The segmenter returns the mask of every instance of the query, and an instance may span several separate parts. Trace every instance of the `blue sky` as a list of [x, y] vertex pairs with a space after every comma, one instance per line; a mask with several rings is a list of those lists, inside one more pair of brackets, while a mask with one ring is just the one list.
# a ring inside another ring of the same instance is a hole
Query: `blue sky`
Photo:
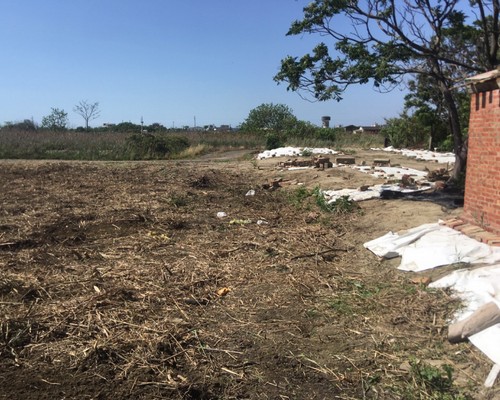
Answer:
[[384, 123], [384, 118], [396, 116], [402, 109], [404, 93], [398, 90], [388, 94], [379, 94], [369, 85], [351, 88], [340, 102], [307, 102], [296, 93], [287, 91], [285, 84], [278, 85], [272, 80], [279, 68], [281, 59], [288, 55], [301, 56], [310, 50], [321, 39], [317, 36], [285, 36], [292, 21], [301, 18], [303, 9], [308, 0], [80, 0], [0, 0], [0, 47], [3, 59], [0, 65], [0, 123], [33, 118], [37, 123], [55, 107], [66, 110], [72, 127], [84, 125], [82, 118], [72, 111], [78, 101], [100, 102], [101, 116], [90, 124], [95, 127], [107, 122], [116, 123], [127, 121], [139, 123], [142, 116], [145, 124], [156, 122], [169, 126], [193, 125], [195, 116], [197, 125], [228, 124], [235, 126], [244, 121], [250, 110], [263, 103], [282, 103], [290, 107], [299, 119], [321, 125], [321, 115], [331, 115], [333, 125]]

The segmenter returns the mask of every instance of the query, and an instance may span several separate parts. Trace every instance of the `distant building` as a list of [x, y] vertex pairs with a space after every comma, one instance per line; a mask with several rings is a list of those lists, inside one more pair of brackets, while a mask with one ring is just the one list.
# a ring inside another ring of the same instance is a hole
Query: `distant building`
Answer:
[[378, 134], [382, 130], [383, 126], [377, 125], [374, 125], [370, 126], [361, 126], [357, 129], [352, 132], [354, 133], [359, 133]]
[[229, 125], [220, 125], [220, 127], [216, 129], [218, 130], [221, 131], [231, 131], [231, 126]]
[[356, 129], [360, 128], [359, 125], [346, 125], [348, 126], [344, 126], [343, 128], [345, 132], [349, 132], [351, 133], [355, 131]]
[[208, 131], [220, 131], [225, 132], [232, 131], [232, 129], [230, 125], [221, 125], [217, 127], [216, 125], [212, 124], [208, 125], [204, 125], [203, 127], [203, 130]]

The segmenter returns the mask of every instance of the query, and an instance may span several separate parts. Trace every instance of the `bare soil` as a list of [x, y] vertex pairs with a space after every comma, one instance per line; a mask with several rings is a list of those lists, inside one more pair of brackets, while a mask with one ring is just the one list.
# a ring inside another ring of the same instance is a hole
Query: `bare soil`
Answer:
[[[413, 360], [454, 366], [456, 384], [481, 398], [495, 398], [495, 392], [481, 389], [491, 363], [469, 344], [451, 345], [446, 342], [446, 323], [458, 305], [450, 293], [430, 290], [411, 281], [414, 275], [395, 270], [396, 261], [382, 261], [363, 248], [362, 244], [391, 230], [398, 231], [460, 213], [432, 203], [397, 200], [373, 200], [361, 203], [361, 211], [345, 214], [325, 214], [309, 198], [300, 203], [294, 195], [298, 183], [330, 189], [375, 183], [372, 177], [346, 169], [284, 171], [276, 170], [277, 159], [256, 161], [239, 152], [191, 161], [127, 162], [0, 161], [0, 398], [13, 399], [401, 399], [417, 386], [407, 364]], [[280, 177], [285, 186], [273, 191], [262, 189], [262, 184]], [[400, 164], [421, 168], [434, 165], [401, 158]], [[382, 154], [358, 152], [356, 156], [367, 160]], [[256, 196], [246, 196], [248, 189], [256, 189]], [[226, 218], [217, 218], [218, 211], [227, 213]]]

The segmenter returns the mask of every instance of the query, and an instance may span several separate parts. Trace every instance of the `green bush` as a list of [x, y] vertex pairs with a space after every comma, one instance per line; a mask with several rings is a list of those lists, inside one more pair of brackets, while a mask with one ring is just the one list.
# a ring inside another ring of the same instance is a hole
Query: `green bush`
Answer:
[[310, 123], [305, 121], [297, 120], [294, 124], [289, 126], [285, 131], [287, 136], [302, 138], [312, 138], [316, 136], [316, 133], [320, 128]]
[[411, 369], [409, 379], [409, 384], [400, 394], [400, 398], [407, 400], [421, 400], [425, 399], [442, 400], [472, 400], [472, 396], [464, 390], [459, 388], [454, 384], [453, 377], [453, 368], [449, 365], [443, 365], [440, 367], [436, 367], [417, 360], [410, 360]]
[[311, 157], [313, 154], [311, 149], [307, 148], [306, 148], [302, 150], [301, 155], [303, 157]]
[[430, 127], [423, 125], [418, 116], [402, 113], [399, 117], [386, 119], [386, 124], [381, 131], [381, 134], [389, 138], [391, 145], [397, 148], [410, 147], [425, 147], [429, 140], [430, 134]]
[[340, 214], [344, 214], [353, 212], [359, 210], [360, 206], [354, 200], [350, 200], [348, 196], [342, 196], [334, 201], [328, 204], [328, 210], [335, 213]]
[[316, 135], [318, 139], [326, 141], [330, 141], [334, 142], [336, 140], [337, 136], [338, 129], [326, 128], [316, 128]]
[[185, 137], [164, 135], [142, 134], [133, 134], [126, 139], [126, 152], [129, 158], [134, 160], [141, 159], [164, 159], [170, 156], [181, 152], [189, 147], [189, 142]]
[[323, 193], [319, 187], [315, 187], [312, 193], [315, 198], [317, 206], [324, 211], [339, 214], [344, 214], [351, 213], [360, 209], [359, 205], [354, 201], [349, 199], [349, 196], [342, 196], [336, 200], [330, 203], [327, 202]]
[[436, 148], [437, 147], [439, 151], [442, 151], [453, 152], [454, 148], [453, 138], [450, 136], [449, 136], [441, 142], [437, 144]]
[[268, 133], [266, 136], [266, 150], [270, 150], [278, 148], [283, 147], [283, 143], [282, 138], [278, 133], [272, 132], [273, 133]]

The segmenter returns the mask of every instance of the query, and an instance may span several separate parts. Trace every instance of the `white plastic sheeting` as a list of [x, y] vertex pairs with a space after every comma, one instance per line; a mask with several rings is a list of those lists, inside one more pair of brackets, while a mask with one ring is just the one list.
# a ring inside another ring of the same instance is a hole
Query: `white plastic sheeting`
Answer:
[[371, 199], [380, 197], [380, 191], [373, 186], [364, 191], [361, 191], [357, 189], [347, 189], [331, 190], [321, 191], [326, 200], [329, 204], [337, 200], [342, 197], [347, 196], [350, 200], [355, 201], [359, 201]]
[[334, 150], [327, 148], [312, 148], [308, 147], [304, 148], [292, 147], [284, 147], [271, 150], [267, 150], [257, 155], [257, 159], [263, 159], [275, 157], [294, 157], [301, 156], [304, 150], [313, 154], [338, 154], [338, 152]]
[[425, 150], [396, 149], [391, 146], [382, 149], [378, 148], [372, 148], [371, 150], [399, 153], [405, 156], [422, 160], [431, 161], [435, 161], [439, 163], [455, 163], [455, 155], [449, 152], [447, 153], [436, 152]]
[[[417, 189], [402, 188], [398, 185], [378, 185], [368, 186], [368, 190], [362, 191], [357, 189], [347, 188], [336, 190], [325, 190], [322, 192], [329, 204], [344, 196], [348, 196], [350, 200], [359, 201], [371, 199], [380, 197], [380, 193], [384, 190], [399, 191], [403, 193], [412, 193], [427, 190], [431, 186]], [[348, 165], [344, 166], [370, 175], [376, 178], [381, 178], [397, 180], [401, 180], [404, 175], [408, 175], [413, 178], [416, 182], [422, 183], [426, 181], [427, 172], [415, 169], [403, 167], [389, 167], [383, 166], [377, 167]], [[284, 147], [265, 151], [257, 155], [257, 159], [264, 159], [274, 157], [296, 157], [301, 155], [304, 150], [317, 154], [337, 154], [337, 152], [328, 148], [312, 148]], [[309, 169], [313, 167], [289, 167], [288, 170], [298, 170]], [[333, 167], [341, 166], [341, 164], [332, 164]]]
[[[455, 155], [452, 153], [445, 153], [422, 150], [396, 149], [391, 146], [384, 148], [373, 148], [370, 150], [378, 151], [382, 151], [398, 153], [408, 157], [429, 161], [435, 161], [439, 163], [454, 163], [455, 159]], [[328, 148], [313, 148], [283, 147], [271, 150], [267, 150], [257, 155], [257, 159], [262, 159], [274, 157], [300, 156], [304, 150], [310, 151], [311, 153], [318, 154], [338, 154], [338, 152]]]
[[426, 179], [428, 172], [404, 167], [374, 167], [374, 168], [366, 166], [353, 166], [352, 168], [364, 173], [367, 173], [377, 178], [384, 178], [401, 179], [404, 175], [408, 175], [412, 177], [415, 181], [421, 181]]
[[[429, 285], [435, 288], [451, 288], [464, 302], [464, 307], [459, 310], [455, 316], [455, 322], [466, 318], [483, 305], [492, 301], [500, 307], [500, 247], [493, 247], [477, 241], [453, 229], [443, 226], [438, 223], [431, 223], [422, 225], [400, 234], [390, 232], [385, 235], [364, 244], [364, 247], [370, 250], [379, 256], [387, 258], [401, 256], [401, 263], [399, 269], [416, 272], [440, 266], [461, 262], [473, 264], [478, 264], [478, 268], [457, 270]], [[474, 345], [493, 361], [495, 365], [484, 385], [491, 386], [500, 368], [500, 323], [469, 337], [470, 342]], [[487, 266], [480, 266], [480, 264], [492, 264]]]
[[[436, 288], [452, 288], [460, 298], [464, 300], [464, 308], [460, 310], [455, 316], [456, 322], [466, 318], [483, 305], [492, 301], [500, 307], [500, 264], [497, 264], [470, 270], [462, 270], [456, 271], [430, 284], [430, 286]], [[496, 364], [500, 364], [500, 347], [498, 344], [500, 341], [500, 324], [495, 325], [469, 337], [470, 342], [473, 344], [487, 356]]]
[[500, 262], [500, 248], [495, 248], [479, 242], [455, 230], [437, 223], [432, 223], [413, 228], [403, 234], [399, 234], [390, 232], [383, 236], [368, 242], [363, 246], [381, 257], [390, 258], [401, 256], [401, 262], [398, 269], [416, 272], [422, 271], [440, 266], [462, 262], [471, 264]]
[[375, 198], [379, 198], [382, 191], [387, 190], [395, 191], [405, 193], [414, 193], [424, 191], [429, 189], [428, 187], [420, 189], [414, 189], [402, 188], [398, 185], [375, 185], [370, 187], [366, 190], [362, 191], [358, 189], [351, 189], [329, 190], [321, 191], [329, 204], [335, 201], [344, 196], [348, 196], [349, 200], [356, 201], [361, 201]]

